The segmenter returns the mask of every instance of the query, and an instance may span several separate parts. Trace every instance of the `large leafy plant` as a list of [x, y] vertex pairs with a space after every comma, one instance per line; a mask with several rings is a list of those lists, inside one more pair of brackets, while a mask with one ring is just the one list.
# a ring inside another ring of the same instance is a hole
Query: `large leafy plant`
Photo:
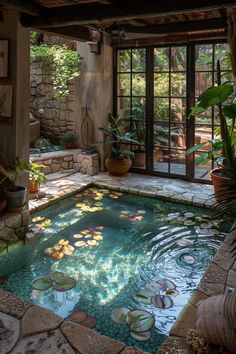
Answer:
[[114, 116], [110, 113], [109, 112], [108, 119], [108, 123], [106, 128], [101, 127], [99, 128], [103, 133], [106, 139], [103, 143], [112, 145], [111, 146], [111, 157], [116, 159], [119, 160], [124, 159], [129, 157], [133, 157], [134, 153], [124, 147], [125, 144], [129, 144], [131, 143], [139, 145], [140, 143], [132, 138], [132, 134], [131, 132], [127, 132], [125, 128], [125, 122], [123, 118], [118, 116]]
[[236, 177], [236, 151], [235, 147], [236, 139], [236, 101], [233, 93], [234, 91], [233, 85], [226, 83], [213, 87], [209, 88], [199, 96], [199, 100], [197, 106], [193, 107], [191, 110], [190, 116], [194, 116], [206, 112], [209, 108], [214, 107], [218, 108], [220, 127], [215, 130], [217, 138], [202, 142], [189, 149], [186, 154], [187, 155], [199, 151], [204, 145], [209, 144], [210, 148], [201, 154], [196, 160], [196, 165], [206, 163], [212, 159], [216, 165], [221, 168], [224, 175], [231, 177]]
[[29, 164], [25, 162], [18, 158], [16, 158], [16, 160], [15, 164], [10, 164], [10, 165], [6, 167], [2, 165], [0, 165], [0, 183], [2, 183], [6, 180], [7, 180], [10, 186], [11, 191], [15, 191], [17, 188], [16, 183], [19, 177], [23, 174], [27, 172], [30, 172], [31, 169]]

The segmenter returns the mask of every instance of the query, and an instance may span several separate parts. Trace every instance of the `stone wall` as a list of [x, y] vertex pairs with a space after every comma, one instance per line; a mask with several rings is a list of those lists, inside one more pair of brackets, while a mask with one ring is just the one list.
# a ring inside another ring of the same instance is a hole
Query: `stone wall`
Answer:
[[44, 174], [48, 174], [70, 169], [74, 169], [81, 173], [83, 173], [92, 176], [98, 174], [99, 170], [99, 157], [97, 153], [90, 155], [82, 153], [78, 148], [74, 150], [60, 151], [56, 152], [46, 153], [39, 157], [31, 157], [30, 160], [36, 162], [45, 166], [43, 170]]
[[68, 97], [57, 100], [53, 98], [52, 68], [52, 59], [48, 57], [38, 57], [31, 58], [30, 75], [31, 92], [30, 103], [30, 110], [34, 117], [40, 119], [41, 131], [41, 136], [42, 136], [48, 139], [53, 143], [58, 143], [61, 137], [65, 134], [75, 134], [75, 121], [76, 117], [75, 110], [75, 84], [74, 80], [70, 83], [69, 90], [70, 92]]

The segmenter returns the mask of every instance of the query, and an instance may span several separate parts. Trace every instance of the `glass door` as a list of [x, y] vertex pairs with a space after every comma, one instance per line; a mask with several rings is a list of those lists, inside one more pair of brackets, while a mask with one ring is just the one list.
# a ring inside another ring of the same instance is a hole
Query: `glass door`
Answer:
[[186, 76], [187, 58], [187, 50], [186, 46], [178, 46], [174, 47], [154, 48], [154, 94], [153, 144], [153, 169], [155, 172], [173, 175], [186, 176], [186, 159], [185, 155], [186, 151], [186, 92], [187, 80]]

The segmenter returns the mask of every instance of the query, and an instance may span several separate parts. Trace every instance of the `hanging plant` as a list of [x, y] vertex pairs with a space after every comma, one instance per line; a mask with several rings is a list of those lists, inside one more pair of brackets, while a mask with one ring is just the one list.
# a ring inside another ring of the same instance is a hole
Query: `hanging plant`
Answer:
[[67, 45], [63, 45], [61, 46], [57, 45], [49, 46], [44, 44], [40, 45], [32, 45], [30, 51], [31, 57], [35, 57], [39, 56], [48, 57], [52, 58], [52, 65], [53, 71], [52, 75], [53, 87], [54, 91], [53, 96], [55, 99], [59, 99], [68, 96], [69, 92], [69, 85], [72, 79], [80, 75], [80, 70], [82, 59], [81, 55], [77, 52], [73, 50], [69, 49]]

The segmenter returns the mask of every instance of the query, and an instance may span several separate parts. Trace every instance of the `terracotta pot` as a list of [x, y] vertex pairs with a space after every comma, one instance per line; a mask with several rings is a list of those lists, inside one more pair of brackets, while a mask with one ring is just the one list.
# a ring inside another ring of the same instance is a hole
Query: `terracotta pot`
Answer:
[[214, 168], [210, 173], [211, 178], [214, 188], [216, 200], [219, 202], [221, 199], [220, 194], [221, 196], [222, 191], [222, 187], [223, 188], [227, 185], [233, 183], [231, 182], [236, 181], [236, 179], [231, 178], [229, 177], [223, 176], [223, 170], [219, 168]]
[[109, 157], [107, 157], [105, 161], [105, 166], [109, 172], [113, 175], [117, 176], [121, 176], [127, 173], [130, 168], [131, 168], [132, 162], [130, 159], [130, 158], [119, 160]]
[[29, 182], [29, 192], [31, 193], [35, 193], [39, 191], [40, 187], [41, 186], [37, 183]]
[[142, 151], [138, 151], [134, 152], [135, 157], [134, 160], [133, 167], [138, 168], [145, 168], [145, 165], [146, 153]]

